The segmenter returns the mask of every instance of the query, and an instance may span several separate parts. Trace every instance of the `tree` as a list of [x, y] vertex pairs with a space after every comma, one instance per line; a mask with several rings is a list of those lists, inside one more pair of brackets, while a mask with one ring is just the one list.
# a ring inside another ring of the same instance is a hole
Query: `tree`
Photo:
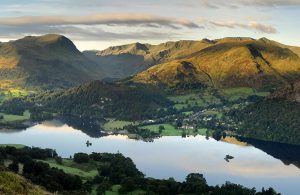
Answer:
[[79, 164], [84, 163], [90, 162], [89, 161], [89, 155], [84, 153], [78, 153], [74, 154], [74, 156], [73, 161], [77, 163], [81, 163]]
[[165, 127], [162, 125], [160, 125], [159, 128], [159, 133], [161, 134], [164, 129], [165, 131]]
[[176, 122], [176, 126], [179, 128], [183, 127], [182, 126], [182, 121], [181, 120], [177, 120]]
[[63, 161], [61, 157], [59, 156], [57, 157], [55, 157], [55, 159], [56, 163], [61, 165], [62, 163], [63, 165]]
[[14, 161], [10, 164], [9, 164], [8, 168], [12, 171], [16, 173], [20, 172], [19, 171], [19, 165], [17, 161]]

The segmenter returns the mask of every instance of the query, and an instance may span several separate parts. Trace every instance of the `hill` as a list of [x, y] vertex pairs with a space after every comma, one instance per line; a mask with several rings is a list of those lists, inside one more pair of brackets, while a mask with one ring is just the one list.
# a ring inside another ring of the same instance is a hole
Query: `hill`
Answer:
[[300, 59], [298, 55], [299, 48], [286, 46], [280, 44], [272, 41], [265, 38], [256, 40], [249, 38], [225, 38], [221, 39], [203, 42], [204, 46], [200, 47], [196, 50], [189, 48], [189, 54], [173, 60], [164, 63], [158, 64], [134, 76], [131, 81], [139, 83], [143, 83], [166, 86], [172, 88], [197, 88], [209, 87], [220, 88], [243, 87], [249, 87], [257, 89], [265, 89], [269, 90], [273, 88], [277, 88], [283, 85], [292, 83], [296, 78], [300, 76]]
[[206, 47], [210, 45], [210, 42], [206, 40], [198, 41], [187, 41], [168, 42], [157, 45], [137, 43], [119, 46], [109, 47], [108, 49], [101, 51], [93, 50], [95, 51], [84, 51], [83, 53], [91, 60], [98, 64], [110, 77], [117, 78], [124, 78], [136, 74], [145, 70], [154, 65], [169, 61], [175, 59], [183, 58], [190, 55], [194, 52]]
[[94, 81], [89, 83], [73, 88], [56, 92], [46, 92], [30, 99], [31, 102], [38, 103], [42, 105], [47, 110], [64, 114], [78, 115], [82, 116], [111, 117], [130, 120], [138, 120], [152, 117], [152, 114], [157, 112], [159, 108], [170, 106], [171, 102], [167, 99], [157, 90], [141, 85], [130, 85], [130, 86], [119, 84], [107, 83], [99, 81]]
[[24, 178], [18, 175], [11, 172], [5, 171], [0, 171], [0, 194], [5, 195], [13, 195], [11, 194], [26, 195], [30, 194], [35, 195], [49, 195], [51, 194], [43, 190], [39, 187], [34, 185], [29, 182]]
[[48, 88], [57, 87], [68, 87], [72, 86], [96, 79], [103, 78], [104, 75], [100, 68], [94, 63], [85, 57], [75, 46], [70, 40], [63, 36], [52, 34], [41, 36], [28, 36], [18, 40], [4, 43], [0, 43], [0, 81], [7, 83], [12, 86]]
[[267, 141], [272, 141], [276, 142], [292, 144], [296, 144], [300, 145], [300, 103], [299, 99], [300, 95], [300, 82], [296, 82], [291, 86], [286, 86], [281, 89], [276, 91], [264, 100], [248, 106], [244, 109], [231, 113], [234, 119], [240, 122], [241, 126], [238, 132], [243, 136], [260, 139]]

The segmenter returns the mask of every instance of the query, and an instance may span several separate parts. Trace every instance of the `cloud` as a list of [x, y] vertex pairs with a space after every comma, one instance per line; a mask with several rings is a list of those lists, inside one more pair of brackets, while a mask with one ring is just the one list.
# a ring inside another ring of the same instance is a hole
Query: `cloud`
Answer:
[[202, 28], [199, 25], [189, 20], [184, 19], [180, 19], [168, 17], [164, 17], [151, 15], [139, 14], [103, 14], [101, 15], [75, 16], [28, 16], [20, 17], [0, 18], [0, 25], [9, 25], [13, 26], [26, 25], [98, 25], [102, 24], [107, 25], [118, 25], [133, 26], [137, 25], [146, 26], [163, 26], [172, 28], [176, 29], [184, 27], [193, 29], [194, 28]]
[[123, 39], [130, 40], [150, 40], [165, 39], [174, 38], [180, 35], [175, 32], [170, 33], [166, 32], [159, 32], [151, 30], [141, 30], [133, 32], [123, 31], [119, 31], [113, 32], [104, 30], [99, 26], [80, 26], [66, 25], [58, 26], [36, 25], [27, 25], [25, 26], [21, 25], [19, 26], [6, 26], [1, 29], [0, 34], [0, 38], [10, 39], [14, 39], [22, 37], [29, 35], [36, 35], [49, 34], [47, 33], [54, 34], [61, 34], [66, 36], [73, 40], [90, 41], [100, 41], [125, 40]]
[[272, 34], [277, 33], [277, 29], [274, 27], [270, 25], [267, 25], [259, 23], [255, 21], [251, 21], [247, 24], [240, 23], [232, 21], [226, 22], [215, 22], [211, 21], [210, 23], [214, 25], [215, 26], [219, 27], [232, 28], [241, 28], [250, 30], [254, 30], [265, 33], [270, 34]]
[[236, 0], [238, 3], [246, 5], [261, 6], [271, 7], [278, 6], [276, 7], [283, 6], [300, 6], [300, 0]]
[[186, 1], [181, 4], [188, 6], [194, 6], [199, 5], [203, 7], [214, 9], [218, 9], [223, 7], [234, 8], [238, 8], [244, 6], [264, 7], [279, 7], [296, 6], [300, 6], [300, 0], [233, 0], [229, 1], [219, 0], [184, 0]]

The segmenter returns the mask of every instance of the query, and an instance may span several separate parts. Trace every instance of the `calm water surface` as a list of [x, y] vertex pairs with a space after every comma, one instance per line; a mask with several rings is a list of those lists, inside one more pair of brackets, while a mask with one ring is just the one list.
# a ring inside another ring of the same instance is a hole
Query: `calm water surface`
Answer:
[[[0, 132], [0, 143], [5, 144], [21, 144], [38, 147], [56, 149], [60, 156], [67, 157], [77, 152], [105, 152], [114, 153], [119, 152], [133, 159], [138, 168], [148, 176], [158, 178], [166, 178], [173, 177], [178, 180], [183, 180], [188, 173], [195, 172], [203, 173], [209, 184], [213, 185], [218, 184], [222, 184], [226, 181], [241, 184], [248, 187], [255, 187], [260, 190], [263, 187], [272, 187], [283, 194], [292, 195], [297, 195], [300, 190], [300, 167], [297, 163], [286, 162], [286, 164], [261, 150], [252, 146], [244, 146], [220, 141], [218, 142], [212, 139], [206, 140], [204, 136], [200, 136], [184, 138], [178, 137], [165, 137], [149, 142], [138, 141], [129, 139], [125, 136], [109, 136], [98, 138], [92, 138], [80, 131], [58, 121], [48, 121], [23, 131], [13, 132]], [[229, 162], [225, 162], [224, 157], [228, 154], [235, 157]], [[86, 147], [85, 142], [88, 140], [93, 143], [91, 147]], [[273, 153], [277, 149], [272, 146]]]

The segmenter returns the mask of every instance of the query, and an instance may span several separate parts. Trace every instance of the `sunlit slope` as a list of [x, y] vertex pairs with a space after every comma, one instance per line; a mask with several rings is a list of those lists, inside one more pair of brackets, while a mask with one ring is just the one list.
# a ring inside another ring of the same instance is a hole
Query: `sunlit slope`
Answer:
[[141, 83], [160, 84], [170, 87], [187, 86], [191, 84], [201, 86], [212, 86], [218, 88], [237, 87], [270, 88], [277, 87], [281, 85], [290, 83], [300, 75], [300, 60], [298, 55], [287, 47], [281, 47], [277, 44], [260, 40], [256, 40], [248, 38], [226, 38], [209, 42], [209, 46], [203, 48], [185, 57], [168, 62], [156, 65], [145, 71], [134, 76], [132, 81]]
[[71, 86], [95, 79], [98, 79], [104, 77], [102, 71], [97, 66], [97, 65], [85, 57], [75, 46], [70, 40], [63, 36], [59, 35], [50, 34], [48, 35], [33, 37], [35, 36], [29, 36], [18, 40], [5, 43], [0, 43], [0, 80], [9, 80], [13, 81], [13, 84], [17, 86], [51, 87], [60, 87]]
[[3, 195], [49, 195], [51, 194], [43, 190], [39, 187], [32, 184], [22, 177], [16, 174], [10, 172], [4, 171], [0, 171], [0, 194]]

